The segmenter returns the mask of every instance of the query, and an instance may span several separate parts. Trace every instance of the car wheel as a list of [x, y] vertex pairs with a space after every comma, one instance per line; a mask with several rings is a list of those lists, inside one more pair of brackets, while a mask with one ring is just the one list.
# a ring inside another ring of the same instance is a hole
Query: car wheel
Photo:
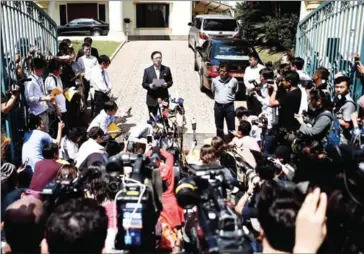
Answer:
[[94, 30], [92, 34], [94, 36], [100, 36], [101, 35], [101, 31], [98, 30]]
[[200, 91], [204, 93], [208, 92], [207, 91], [207, 89], [204, 85], [204, 76], [202, 71], [199, 72], [200, 76]]

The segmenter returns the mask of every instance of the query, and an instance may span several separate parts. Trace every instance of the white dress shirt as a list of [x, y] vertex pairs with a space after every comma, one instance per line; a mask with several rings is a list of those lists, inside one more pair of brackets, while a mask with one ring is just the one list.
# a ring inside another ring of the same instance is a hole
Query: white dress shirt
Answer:
[[[90, 81], [91, 85], [95, 91], [99, 91], [104, 93], [107, 94], [111, 91], [112, 86], [110, 78], [108, 73], [107, 70], [103, 69], [102, 70], [100, 65], [97, 65], [93, 67], [91, 71], [91, 77]], [[102, 73], [102, 71], [104, 71], [105, 81]], [[106, 84], [105, 82], [106, 79]]]
[[253, 80], [255, 80], [260, 77], [260, 73], [259, 75], [260, 70], [264, 69], [266, 67], [262, 66], [264, 65], [258, 64], [254, 67], [249, 66], [245, 69], [244, 78], [244, 82], [246, 89], [246, 93], [248, 94], [250, 90], [252, 90], [254, 87], [254, 85], [249, 83], [248, 81]]
[[105, 152], [104, 147], [99, 144], [94, 140], [90, 138], [85, 142], [83, 143], [78, 151], [75, 160], [77, 169], [78, 168], [79, 168], [83, 162], [87, 159], [88, 156], [94, 153], [99, 153], [105, 156], [106, 156]]
[[91, 56], [87, 56], [83, 55], [85, 56], [80, 57], [77, 62], [78, 62], [82, 69], [85, 74], [85, 76], [84, 74], [85, 79], [89, 81], [91, 77], [91, 71], [94, 66], [98, 65], [98, 62], [96, 57], [89, 55]]
[[115, 121], [115, 117], [113, 116], [108, 115], [105, 111], [106, 110], [101, 110], [99, 114], [93, 119], [87, 130], [88, 133], [92, 127], [97, 127], [101, 128], [104, 132], [105, 134], [108, 130], [108, 126]]
[[51, 73], [46, 79], [45, 82], [45, 86], [49, 94], [56, 88], [60, 89], [62, 92], [62, 94], [58, 94], [55, 98], [57, 105], [62, 113], [66, 113], [67, 112], [66, 105], [66, 99], [64, 95], [63, 94], [63, 86], [61, 78], [59, 76], [55, 76], [55, 75]]
[[157, 79], [160, 79], [160, 66], [159, 68], [154, 65], [154, 71], [155, 69]]
[[44, 83], [42, 77], [39, 77], [34, 74], [32, 74], [29, 76], [32, 80], [26, 83], [25, 84], [25, 91], [24, 91], [27, 104], [29, 108], [29, 112], [30, 114], [39, 115], [43, 113], [48, 110], [48, 106], [46, 101], [40, 101], [41, 98], [46, 96], [47, 92], [46, 93]]

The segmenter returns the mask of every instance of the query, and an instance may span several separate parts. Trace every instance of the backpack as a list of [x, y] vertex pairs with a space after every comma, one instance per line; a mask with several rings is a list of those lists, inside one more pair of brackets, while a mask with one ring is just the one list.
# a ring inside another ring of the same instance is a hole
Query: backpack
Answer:
[[[326, 141], [323, 142], [324, 148], [327, 149], [333, 148], [339, 145], [340, 144], [342, 129], [339, 120], [336, 116], [336, 115], [332, 113], [328, 114], [329, 113], [325, 113], [321, 115], [323, 116], [327, 116], [333, 121], [330, 129], [327, 136]], [[349, 100], [350, 101], [346, 101], [344, 105], [343, 106], [348, 102], [354, 103], [353, 104], [356, 106], [354, 102]]]

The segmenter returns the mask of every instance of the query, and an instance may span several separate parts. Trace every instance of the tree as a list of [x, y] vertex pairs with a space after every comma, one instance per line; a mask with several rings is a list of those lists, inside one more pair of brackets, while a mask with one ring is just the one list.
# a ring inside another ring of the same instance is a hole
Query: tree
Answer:
[[252, 44], [258, 46], [268, 46], [280, 50], [294, 48], [296, 30], [298, 22], [299, 2], [262, 1], [246, 1], [238, 3], [236, 7], [237, 11], [237, 17], [240, 21], [243, 36]]

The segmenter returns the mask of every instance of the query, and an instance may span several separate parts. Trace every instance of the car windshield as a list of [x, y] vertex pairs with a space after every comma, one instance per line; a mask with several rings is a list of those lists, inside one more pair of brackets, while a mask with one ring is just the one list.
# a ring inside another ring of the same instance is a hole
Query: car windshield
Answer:
[[236, 20], [232, 19], [205, 19], [204, 22], [203, 29], [206, 31], [233, 31], [237, 30], [237, 24]]
[[212, 58], [220, 60], [227, 59], [229, 59], [234, 60], [232, 59], [241, 60], [249, 60], [249, 59], [248, 55], [253, 52], [254, 52], [254, 49], [248, 45], [237, 42], [233, 43], [234, 42], [228, 43], [230, 42], [217, 42], [212, 45], [211, 56]]

